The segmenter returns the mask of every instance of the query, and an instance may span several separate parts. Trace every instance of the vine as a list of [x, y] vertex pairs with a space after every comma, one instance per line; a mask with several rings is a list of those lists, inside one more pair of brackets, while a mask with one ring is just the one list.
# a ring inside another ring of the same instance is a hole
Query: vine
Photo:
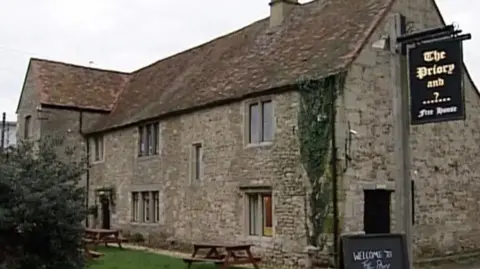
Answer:
[[[324, 78], [320, 80], [312, 80], [306, 79], [302, 80], [298, 83], [300, 99], [300, 103], [298, 117], [298, 134], [300, 150], [300, 160], [305, 170], [310, 186], [310, 191], [306, 192], [305, 201], [306, 214], [305, 215], [305, 230], [309, 245], [322, 249], [326, 241], [324, 237], [326, 220], [330, 213], [331, 206], [332, 184], [332, 176], [330, 172], [330, 161], [332, 130], [331, 125], [334, 120], [334, 113], [332, 103], [334, 103], [339, 92], [340, 85], [344, 86], [342, 80], [343, 75], [337, 75]], [[306, 209], [310, 207], [310, 212]]]

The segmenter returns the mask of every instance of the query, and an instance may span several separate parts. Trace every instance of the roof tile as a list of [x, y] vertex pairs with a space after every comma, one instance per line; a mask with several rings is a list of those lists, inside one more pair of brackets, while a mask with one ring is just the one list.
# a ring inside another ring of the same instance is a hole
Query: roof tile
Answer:
[[124, 89], [128, 78], [128, 74], [112, 71], [96, 69], [40, 59], [32, 59], [30, 64], [33, 74], [36, 78], [35, 83], [40, 95], [40, 100], [42, 104], [100, 110], [111, 111], [122, 89]]
[[282, 25], [270, 28], [268, 18], [256, 22], [244, 28], [199, 46], [162, 60], [129, 74], [95, 70], [70, 65], [39, 61], [35, 68], [40, 74], [42, 102], [108, 110], [112, 110], [89, 131], [96, 132], [126, 125], [190, 108], [206, 105], [223, 100], [237, 99], [247, 95], [295, 83], [301, 76], [326, 76], [344, 69], [352, 62], [369, 36], [389, 9], [394, 0], [335, 0], [322, 5], [316, 2], [296, 6]]
[[330, 2], [323, 6], [316, 2], [295, 7], [286, 21], [280, 27], [270, 28], [268, 18], [256, 22], [242, 29], [192, 49], [155, 63], [133, 73], [129, 84], [119, 98], [116, 108], [97, 125], [95, 131], [121, 126], [176, 111], [204, 105], [216, 101], [238, 98], [250, 94], [294, 83], [302, 76], [324, 76], [341, 70], [352, 61], [359, 46], [383, 17], [393, 0], [343, 0]]

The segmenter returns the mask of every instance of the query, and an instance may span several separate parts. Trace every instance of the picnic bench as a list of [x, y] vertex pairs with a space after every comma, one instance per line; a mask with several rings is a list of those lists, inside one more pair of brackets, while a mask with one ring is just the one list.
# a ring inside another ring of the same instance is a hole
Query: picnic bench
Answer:
[[[257, 269], [259, 268], [257, 263], [261, 261], [261, 257], [254, 257], [251, 252], [252, 244], [240, 244], [236, 245], [226, 244], [214, 244], [195, 243], [193, 246], [193, 253], [191, 257], [183, 258], [183, 262], [187, 263], [187, 268], [191, 267], [192, 263], [204, 263], [208, 262], [220, 265], [220, 269], [225, 269], [232, 265], [251, 264]], [[199, 250], [207, 250], [206, 255], [202, 256], [197, 256]]]
[[97, 258], [103, 256], [104, 254], [100, 252], [94, 251], [88, 248], [88, 244], [94, 242], [90, 239], [82, 238], [83, 251], [88, 258]]
[[100, 229], [96, 229], [86, 228], [85, 230], [85, 234], [84, 238], [92, 243], [96, 245], [100, 243], [104, 243], [106, 247], [107, 245], [108, 247], [108, 243], [114, 243], [118, 244], [119, 248], [123, 248], [122, 247], [121, 243], [126, 241], [126, 239], [121, 237], [120, 235], [120, 231], [118, 230]]

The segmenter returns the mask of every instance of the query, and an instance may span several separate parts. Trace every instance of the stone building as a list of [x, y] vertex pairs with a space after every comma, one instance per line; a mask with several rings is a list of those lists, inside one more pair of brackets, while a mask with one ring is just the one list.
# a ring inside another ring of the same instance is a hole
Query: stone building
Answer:
[[[39, 138], [46, 134], [63, 135], [70, 143], [78, 145], [90, 156], [90, 168], [85, 180], [89, 196], [88, 206], [98, 205], [98, 216], [89, 225], [119, 227], [131, 233], [143, 233], [151, 244], [160, 245], [167, 241], [188, 243], [199, 240], [214, 240], [252, 242], [266, 256], [291, 265], [300, 264], [307, 241], [305, 225], [309, 209], [305, 196], [309, 186], [301, 163], [298, 137], [300, 96], [297, 85], [300, 77], [323, 78], [346, 72], [343, 89], [337, 101], [336, 136], [339, 146], [341, 228], [343, 232], [365, 230], [366, 191], [380, 185], [387, 189], [394, 189], [392, 97], [389, 52], [373, 49], [372, 44], [387, 33], [391, 14], [399, 12], [406, 16], [409, 27], [418, 30], [445, 24], [433, 0], [371, 0], [315, 1], [304, 4], [280, 0], [270, 3], [271, 17], [253, 23], [239, 30], [130, 73], [115, 72], [31, 58], [17, 112], [20, 132], [26, 138]], [[480, 143], [478, 111], [480, 104], [477, 91], [466, 71], [464, 72], [467, 120], [412, 127], [412, 166], [415, 183], [414, 235], [416, 257], [440, 255], [479, 247], [480, 233], [477, 194], [480, 189], [477, 152]], [[393, 211], [394, 196], [389, 193], [386, 197]], [[393, 227], [394, 217], [386, 224]], [[349, 135], [352, 128], [358, 136]]]

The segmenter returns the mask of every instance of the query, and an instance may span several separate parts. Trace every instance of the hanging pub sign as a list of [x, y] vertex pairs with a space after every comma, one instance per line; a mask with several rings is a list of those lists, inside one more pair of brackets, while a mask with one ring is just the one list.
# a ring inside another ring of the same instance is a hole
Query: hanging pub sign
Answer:
[[412, 125], [455, 120], [465, 120], [464, 95], [462, 73], [463, 64], [462, 43], [460, 40], [442, 40], [430, 43], [422, 44], [409, 49], [408, 53], [410, 90], [411, 120]]

